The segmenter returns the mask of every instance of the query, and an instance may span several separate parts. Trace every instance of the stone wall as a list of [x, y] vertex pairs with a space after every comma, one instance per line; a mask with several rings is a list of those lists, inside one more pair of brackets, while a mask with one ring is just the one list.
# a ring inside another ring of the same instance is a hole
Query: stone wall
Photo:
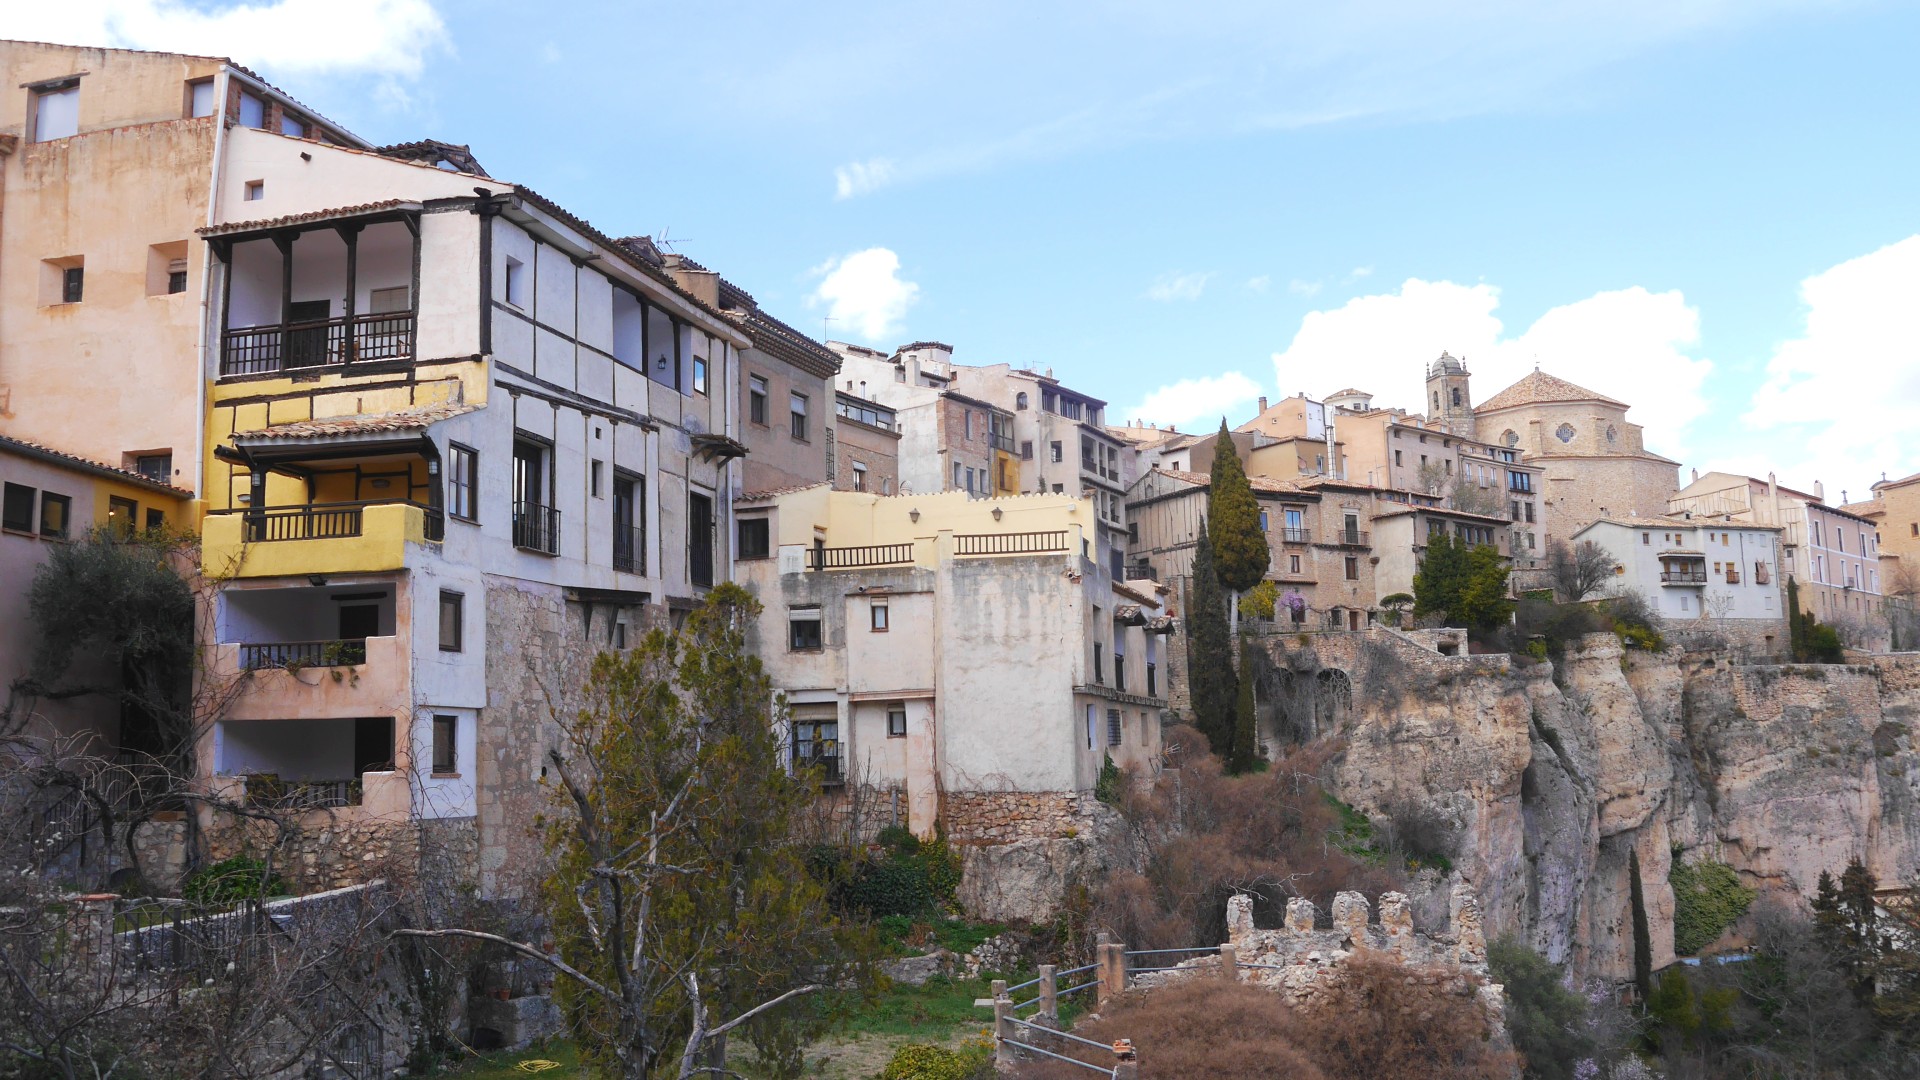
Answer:
[[941, 802], [941, 821], [949, 840], [957, 844], [1001, 844], [1024, 840], [1068, 839], [1090, 830], [1096, 801], [1090, 793], [1056, 792], [981, 791], [944, 793]]
[[280, 822], [257, 819], [240, 820], [225, 814], [215, 815], [205, 833], [210, 863], [237, 856], [264, 858], [271, 854], [276, 870], [295, 894], [314, 893], [411, 873], [419, 859], [419, 832], [412, 821], [364, 818], [352, 807], [337, 811], [321, 809], [303, 811]]

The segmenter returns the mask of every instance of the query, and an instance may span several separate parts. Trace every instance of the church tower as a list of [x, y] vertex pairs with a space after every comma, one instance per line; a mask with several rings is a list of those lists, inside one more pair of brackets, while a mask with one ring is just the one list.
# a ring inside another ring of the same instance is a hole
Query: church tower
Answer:
[[1443, 351], [1442, 355], [1429, 366], [1427, 377], [1429, 420], [1444, 423], [1453, 434], [1470, 439], [1476, 438], [1474, 416], [1469, 383], [1470, 375], [1463, 358], [1455, 358]]

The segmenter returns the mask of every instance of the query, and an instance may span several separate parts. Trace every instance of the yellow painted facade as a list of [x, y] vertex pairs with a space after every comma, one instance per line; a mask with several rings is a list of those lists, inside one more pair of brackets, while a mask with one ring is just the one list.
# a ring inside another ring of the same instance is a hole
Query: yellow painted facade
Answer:
[[1019, 462], [1015, 455], [1009, 452], [995, 449], [993, 456], [993, 494], [997, 497], [1016, 496], [1020, 494], [1020, 479]]
[[[1092, 500], [1053, 494], [978, 499], [957, 490], [928, 495], [883, 496], [864, 492], [835, 491], [824, 485], [780, 496], [772, 529], [776, 545], [811, 545], [818, 536], [830, 547], [859, 547], [910, 543], [917, 540], [931, 540], [942, 534], [998, 534], [1067, 531], [1073, 544], [1081, 536], [1092, 536], [1095, 523]], [[743, 514], [756, 504], [742, 503]]]
[[426, 511], [421, 507], [398, 502], [363, 506], [361, 530], [358, 536], [248, 543], [245, 539], [243, 512], [210, 515], [205, 519], [202, 537], [202, 565], [209, 578], [272, 577], [399, 570], [404, 567], [407, 543], [426, 543]]

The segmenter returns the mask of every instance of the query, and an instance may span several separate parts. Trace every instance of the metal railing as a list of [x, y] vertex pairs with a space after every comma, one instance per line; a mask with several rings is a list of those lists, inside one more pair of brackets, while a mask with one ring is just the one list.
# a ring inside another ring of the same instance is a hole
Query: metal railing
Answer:
[[1699, 570], [1663, 571], [1660, 576], [1662, 584], [1704, 584], [1708, 578], [1705, 569]]
[[795, 752], [793, 762], [795, 770], [806, 769], [818, 770], [821, 781], [827, 783], [837, 783], [844, 779], [841, 758], [837, 752], [832, 754], [814, 754]]
[[813, 570], [838, 569], [888, 565], [913, 562], [913, 543], [848, 547], [817, 547], [810, 550], [808, 556], [808, 567]]
[[360, 315], [305, 322], [225, 329], [222, 334], [221, 376], [266, 374], [380, 360], [401, 359], [411, 355], [415, 315], [410, 311]]
[[252, 671], [288, 668], [348, 666], [366, 663], [365, 639], [334, 639], [315, 641], [260, 643], [241, 643], [239, 647], [241, 670]]
[[1057, 531], [987, 534], [961, 534], [955, 536], [956, 555], [994, 555], [1063, 552], [1068, 550], [1066, 530]]
[[1304, 528], [1282, 528], [1282, 542], [1292, 544], [1306, 544], [1311, 542], [1311, 531]]
[[612, 566], [619, 571], [638, 573], [646, 573], [644, 530], [640, 526], [621, 525], [615, 524], [613, 534], [613, 553]]
[[558, 556], [560, 518], [560, 511], [551, 506], [530, 502], [515, 502], [512, 522], [513, 542], [515, 548]]
[[1341, 546], [1356, 546], [1362, 547], [1370, 545], [1370, 534], [1364, 530], [1354, 530], [1342, 529], [1335, 532], [1332, 537], [1332, 543]]

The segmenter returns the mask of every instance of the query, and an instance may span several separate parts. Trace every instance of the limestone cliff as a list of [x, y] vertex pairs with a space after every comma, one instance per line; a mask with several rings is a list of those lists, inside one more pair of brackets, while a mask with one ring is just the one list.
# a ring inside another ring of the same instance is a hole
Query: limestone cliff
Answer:
[[[1589, 636], [1556, 664], [1519, 665], [1507, 657], [1439, 655], [1406, 634], [1375, 632], [1268, 642], [1277, 667], [1294, 673], [1343, 671], [1352, 689], [1349, 703], [1310, 726], [1316, 738], [1340, 741], [1330, 779], [1339, 797], [1374, 816], [1417, 805], [1439, 813], [1454, 831], [1456, 872], [1480, 893], [1491, 933], [1519, 932], [1551, 958], [1597, 977], [1627, 978], [1633, 963], [1627, 875], [1629, 851], [1638, 851], [1657, 967], [1671, 960], [1673, 898], [1666, 882], [1672, 855], [1727, 861], [1761, 892], [1810, 893], [1818, 874], [1860, 854], [1883, 882], [1910, 879], [1920, 865], [1920, 767], [1908, 731], [1920, 703], [1920, 656], [1905, 654], [1848, 666], [1738, 664], [1712, 653], [1624, 653], [1613, 635]], [[1270, 730], [1302, 730], [1298, 718], [1269, 715]], [[1283, 698], [1270, 711], [1277, 714], [1296, 707]]]

